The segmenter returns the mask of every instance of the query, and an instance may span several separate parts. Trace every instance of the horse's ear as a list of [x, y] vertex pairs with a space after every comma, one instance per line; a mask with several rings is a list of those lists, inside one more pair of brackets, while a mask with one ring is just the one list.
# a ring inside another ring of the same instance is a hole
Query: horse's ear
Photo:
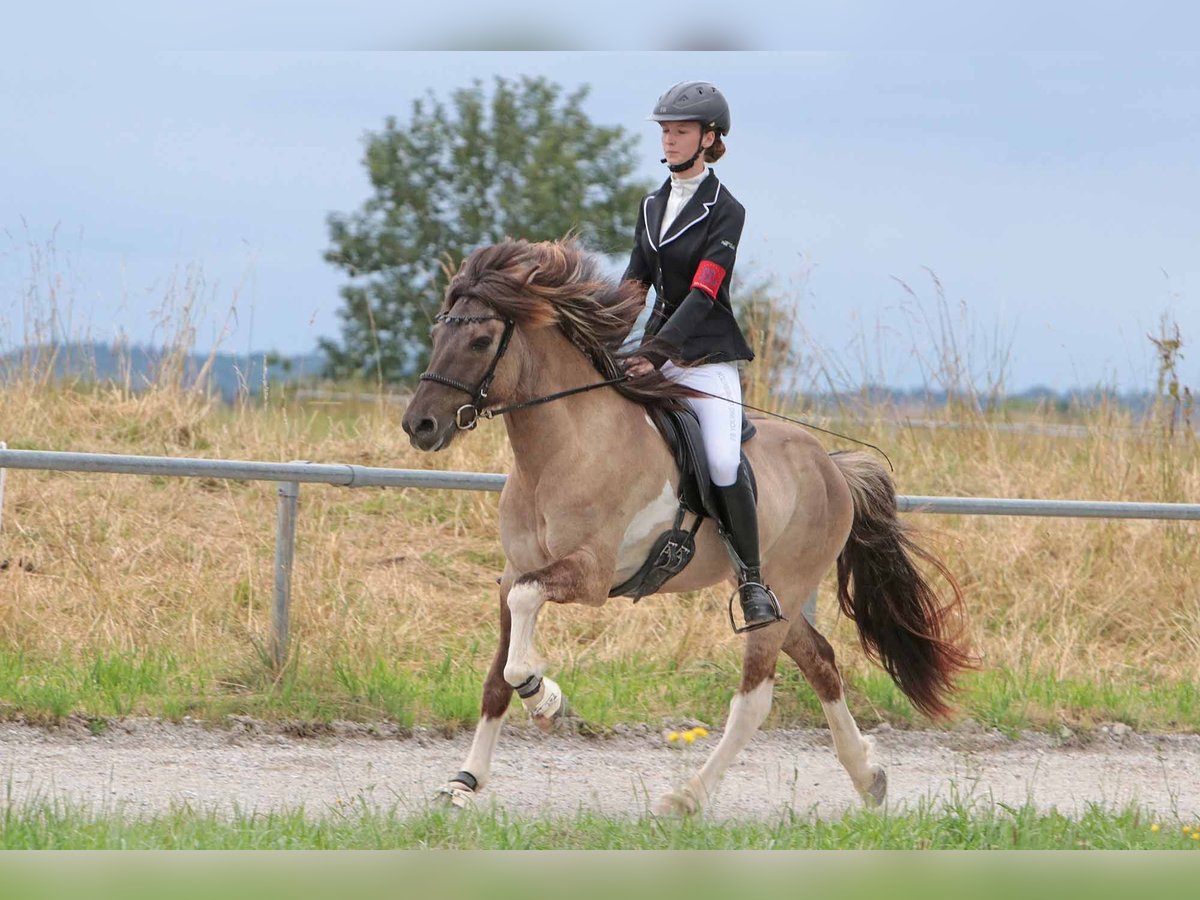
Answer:
[[465, 256], [456, 266], [454, 256], [448, 251], [444, 251], [439, 258], [439, 265], [447, 283], [451, 282], [456, 275], [464, 269], [467, 259]]

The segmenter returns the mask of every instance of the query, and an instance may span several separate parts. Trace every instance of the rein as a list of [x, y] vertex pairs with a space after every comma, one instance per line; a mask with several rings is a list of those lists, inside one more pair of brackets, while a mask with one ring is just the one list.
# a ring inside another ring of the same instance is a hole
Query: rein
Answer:
[[894, 466], [889, 456], [879, 447], [871, 443], [850, 437], [841, 433], [827, 429], [802, 420], [777, 413], [742, 402], [732, 401], [727, 398], [697, 389], [688, 387], [694, 392], [710, 398], [724, 400], [749, 410], [777, 418], [790, 423], [795, 424], [832, 436], [849, 441], [874, 450], [880, 454], [888, 464], [889, 468], [894, 472]]
[[501, 407], [485, 409], [479, 412], [480, 417], [490, 419], [496, 416], [546, 403], [572, 395], [614, 385], [628, 380], [627, 374], [622, 376], [604, 381], [573, 388], [519, 403]]
[[[443, 375], [427, 372], [421, 374], [418, 380], [439, 383], [461, 391], [472, 397], [472, 401], [457, 408], [454, 421], [459, 430], [474, 430], [480, 419], [492, 419], [497, 416], [547, 403], [570, 396], [625, 382], [631, 377], [627, 374], [599, 382], [564, 390], [522, 402], [494, 408], [480, 407], [486, 400], [498, 365], [509, 345], [515, 323], [511, 318], [494, 315], [474, 316], [452, 316], [448, 312], [435, 316], [435, 321], [447, 324], [467, 324], [485, 321], [503, 321], [505, 325], [496, 353], [478, 385], [474, 388]], [[883, 457], [894, 473], [894, 466], [889, 456], [878, 446], [808, 422], [690, 387], [694, 393], [710, 398], [723, 400], [753, 411], [873, 449]]]
[[505, 327], [496, 354], [478, 385], [474, 388], [443, 375], [427, 372], [421, 374], [419, 380], [439, 383], [461, 391], [473, 397], [471, 402], [456, 409], [455, 424], [461, 430], [472, 430], [477, 426], [479, 419], [491, 419], [497, 416], [546, 403], [569, 396], [617, 384], [627, 380], [626, 375], [600, 382], [569, 389], [518, 403], [492, 408], [480, 407], [486, 401], [498, 365], [508, 347], [515, 323], [511, 318], [496, 316], [452, 316], [448, 314], [439, 314], [434, 321], [450, 324], [466, 324], [484, 321], [504, 321]]

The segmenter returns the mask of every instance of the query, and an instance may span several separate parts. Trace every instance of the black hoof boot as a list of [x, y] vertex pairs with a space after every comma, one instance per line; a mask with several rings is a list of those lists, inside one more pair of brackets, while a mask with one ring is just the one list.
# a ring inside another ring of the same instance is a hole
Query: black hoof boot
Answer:
[[732, 605], [732, 595], [730, 599], [730, 621], [734, 632], [739, 634], [765, 627], [783, 619], [777, 598], [774, 594], [762, 581], [759, 569], [747, 569], [739, 580], [739, 587], [736, 593], [740, 596], [740, 600], [743, 616], [743, 624], [740, 628], [734, 619]]

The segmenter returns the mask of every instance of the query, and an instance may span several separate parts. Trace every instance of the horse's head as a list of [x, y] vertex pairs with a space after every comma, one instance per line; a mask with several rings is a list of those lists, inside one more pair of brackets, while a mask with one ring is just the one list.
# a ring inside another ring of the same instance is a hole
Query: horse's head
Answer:
[[[572, 240], [533, 243], [509, 240], [473, 250], [450, 281], [434, 330], [429, 364], [402, 420], [414, 448], [437, 451], [449, 445], [459, 430], [473, 429], [480, 412], [509, 403], [529, 379], [544, 376], [544, 362], [533, 349], [538, 331], [553, 326], [575, 347], [610, 379], [618, 371], [614, 356], [644, 305], [645, 287], [633, 282], [615, 283], [604, 275], [598, 259], [584, 252]], [[669, 395], [673, 387], [656, 375], [619, 388], [642, 402]]]
[[515, 336], [515, 322], [476, 299], [466, 298], [439, 314], [432, 332], [432, 349], [429, 364], [407, 408], [401, 423], [414, 448], [435, 452], [448, 447], [459, 430], [473, 430], [481, 411], [510, 393], [516, 381], [518, 366], [510, 349]]

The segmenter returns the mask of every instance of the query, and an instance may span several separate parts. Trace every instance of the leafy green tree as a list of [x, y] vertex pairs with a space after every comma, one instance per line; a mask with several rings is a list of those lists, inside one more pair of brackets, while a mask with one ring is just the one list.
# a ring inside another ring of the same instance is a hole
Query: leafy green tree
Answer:
[[446, 270], [454, 271], [464, 256], [476, 248], [510, 237], [534, 240], [557, 239], [572, 231], [590, 248], [607, 254], [627, 254], [644, 184], [633, 180], [636, 141], [622, 128], [593, 124], [582, 108], [589, 90], [586, 84], [570, 93], [546, 79], [525, 77], [512, 81], [497, 77], [490, 92], [479, 81], [452, 94], [448, 105], [430, 93], [414, 102], [407, 123], [389, 116], [382, 131], [366, 133], [364, 159], [373, 192], [359, 211], [327, 217], [331, 244], [324, 258], [347, 272], [351, 280], [341, 288], [342, 342], [320, 341], [330, 362], [328, 374], [339, 377], [360, 375], [391, 382], [420, 370], [427, 360], [429, 327], [446, 283]]

